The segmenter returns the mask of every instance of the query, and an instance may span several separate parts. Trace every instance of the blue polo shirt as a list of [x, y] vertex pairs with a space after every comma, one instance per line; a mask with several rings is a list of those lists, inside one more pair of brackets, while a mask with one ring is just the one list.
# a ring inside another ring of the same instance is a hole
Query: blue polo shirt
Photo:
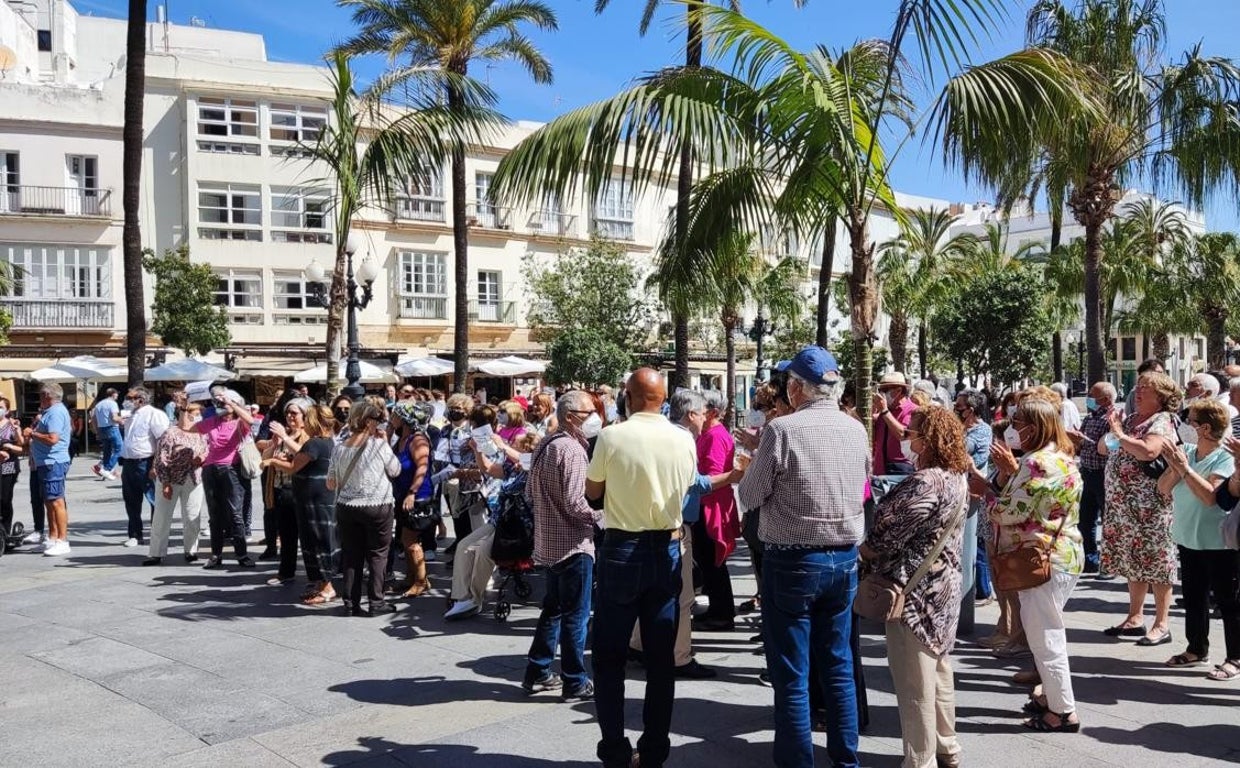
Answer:
[[50, 446], [35, 437], [31, 439], [31, 451], [34, 462], [37, 466], [48, 466], [70, 462], [69, 444], [72, 437], [72, 420], [68, 410], [63, 403], [54, 403], [42, 413], [34, 428], [34, 432], [58, 434], [57, 442]]

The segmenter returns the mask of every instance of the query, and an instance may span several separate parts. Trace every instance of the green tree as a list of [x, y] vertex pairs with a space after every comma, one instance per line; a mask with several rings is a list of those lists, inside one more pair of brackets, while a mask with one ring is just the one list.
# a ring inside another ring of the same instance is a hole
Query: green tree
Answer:
[[1051, 330], [1043, 302], [1044, 286], [1037, 271], [1031, 265], [987, 272], [959, 287], [956, 299], [943, 306], [932, 321], [933, 338], [948, 358], [961, 361], [974, 375], [988, 376], [997, 382], [1008, 383], [1022, 379], [1038, 371], [1046, 364], [1047, 339]]
[[1205, 233], [1192, 238], [1174, 250], [1168, 259], [1171, 280], [1185, 298], [1178, 305], [1188, 308], [1192, 316], [1197, 318], [1197, 331], [1205, 334], [1207, 342], [1207, 363], [1212, 370], [1221, 370], [1226, 363], [1226, 349], [1227, 327], [1235, 306], [1240, 305], [1240, 243], [1234, 233]]
[[[842, 378], [847, 382], [855, 382], [860, 374], [855, 365], [855, 345], [849, 340], [842, 339], [831, 348], [839, 366]], [[871, 365], [868, 374], [871, 381], [878, 381], [892, 364], [887, 348], [876, 345], [873, 349]]]
[[603, 384], [615, 385], [633, 367], [634, 357], [629, 350], [621, 346], [595, 327], [572, 327], [561, 330], [547, 345], [546, 350], [549, 362], [546, 371], [548, 381], [552, 384], [580, 385], [593, 388]]
[[1235, 119], [1236, 94], [1240, 91], [1240, 71], [1231, 59], [1204, 55], [1199, 44], [1171, 62], [1165, 56], [1166, 17], [1163, 0], [1038, 0], [1027, 16], [1027, 42], [1054, 52], [1093, 74], [1079, 82], [1080, 89], [1097, 107], [1063, 115], [1061, 120], [1043, 124], [1042, 140], [1032, 145], [1004, 140], [1003, 134], [954, 132], [945, 147], [952, 156], [961, 160], [966, 176], [993, 184], [1008, 196], [1028, 179], [1046, 156], [1054, 157], [1070, 191], [1066, 202], [1073, 216], [1085, 229], [1083, 252], [1088, 378], [1095, 382], [1106, 375], [1103, 273], [1106, 227], [1114, 218], [1124, 185], [1148, 171], [1157, 188], [1172, 190], [1189, 205], [1200, 208], [1218, 192], [1233, 198], [1240, 189], [1240, 122]]
[[414, 100], [412, 109], [398, 114], [382, 105], [383, 89], [374, 89], [363, 97], [356, 92], [350, 56], [338, 50], [330, 54], [331, 116], [314, 140], [301, 145], [307, 156], [330, 170], [330, 177], [314, 182], [331, 189], [336, 251], [329, 291], [330, 302], [326, 337], [327, 379], [331, 388], [339, 385], [340, 340], [346, 306], [346, 245], [354, 218], [366, 206], [388, 207], [398, 184], [410, 175], [489, 134], [502, 121], [490, 107], [493, 97], [487, 90], [463, 78], [427, 71], [421, 72], [421, 81], [432, 87], [446, 80], [454, 82], [459, 90], [469, 94], [468, 104], [450, 111], [433, 99]]
[[152, 332], [159, 336], [165, 345], [182, 349], [186, 355], [205, 354], [229, 344], [228, 317], [224, 307], [216, 305], [215, 298], [217, 279], [209, 263], [191, 263], [188, 246], [184, 245], [158, 256], [148, 248], [143, 254], [143, 269], [155, 278], [154, 299], [152, 305]]
[[[471, 62], [511, 60], [524, 67], [537, 84], [552, 82], [551, 64], [520, 29], [527, 25], [544, 31], [557, 29], [556, 15], [549, 5], [537, 0], [338, 0], [338, 5], [353, 9], [353, 19], [360, 31], [341, 48], [355, 54], [384, 54], [395, 68], [381, 80], [385, 90], [413, 80], [422, 81], [426, 68], [435, 68], [452, 76], [442, 83], [448, 111], [464, 120], [469, 112], [471, 98], [465, 82]], [[463, 393], [468, 373], [468, 305], [471, 292], [468, 259], [468, 223], [466, 201], [465, 145], [454, 146], [451, 152], [451, 189], [454, 243], [454, 334], [455, 390]]]

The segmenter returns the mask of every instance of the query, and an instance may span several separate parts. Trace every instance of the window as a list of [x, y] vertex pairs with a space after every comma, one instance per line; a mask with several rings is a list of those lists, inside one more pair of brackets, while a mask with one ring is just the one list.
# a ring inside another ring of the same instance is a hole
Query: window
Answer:
[[274, 314], [273, 320], [276, 325], [318, 325], [327, 323], [327, 314], [314, 297], [311, 283], [300, 273], [278, 273], [274, 274], [274, 309], [285, 310], [290, 312]]
[[594, 227], [599, 236], [607, 239], [626, 240], [633, 240], [633, 203], [631, 186], [617, 180], [610, 180], [601, 192], [595, 206]]
[[217, 273], [217, 287], [215, 297], [215, 305], [233, 308], [258, 309], [262, 307], [262, 281], [259, 273], [240, 270], [222, 270]]
[[226, 154], [239, 154], [256, 156], [261, 154], [261, 149], [260, 145], [251, 143], [243, 143], [203, 140], [198, 140], [198, 150], [204, 152]]
[[52, 34], [51, 30], [41, 29], [37, 31], [37, 49], [41, 52], [48, 52], [52, 51]]
[[203, 97], [198, 100], [198, 134], [205, 136], [258, 138], [258, 118], [257, 103], [253, 101], [244, 101], [222, 98]]
[[489, 270], [479, 270], [477, 286], [477, 320], [485, 322], [496, 322], [501, 320], [501, 313], [502, 277], [501, 272]]
[[331, 233], [327, 232], [329, 199], [324, 190], [292, 188], [274, 188], [271, 195], [271, 214], [272, 240], [279, 242], [329, 243], [333, 240]]
[[16, 152], [0, 151], [0, 212], [21, 211], [21, 206], [19, 160], [19, 154]]
[[8, 295], [15, 298], [38, 299], [72, 299], [109, 300], [111, 296], [110, 249], [101, 247], [57, 246], [22, 244], [2, 244], [0, 248], [0, 260], [13, 266], [15, 274]]
[[270, 112], [269, 138], [274, 141], [307, 142], [315, 140], [326, 123], [327, 115], [325, 108], [283, 104], [271, 104]]
[[480, 172], [475, 174], [475, 223], [485, 228], [498, 229], [509, 229], [508, 210], [492, 204], [488, 199], [494, 175], [493, 173], [484, 173]]
[[406, 178], [398, 189], [396, 195], [396, 218], [429, 221], [444, 221], [444, 195], [441, 168], [424, 167]]
[[1126, 361], [1135, 361], [1137, 357], [1136, 337], [1122, 337], [1121, 342], [1121, 360]]
[[199, 185], [198, 200], [199, 226], [199, 236], [205, 239], [228, 239], [262, 241], [261, 193], [258, 187], [223, 184], [204, 184]]
[[401, 302], [401, 317], [420, 319], [447, 319], [446, 270], [446, 255], [442, 253], [416, 252], [400, 252], [399, 257], [400, 278], [399, 283]]

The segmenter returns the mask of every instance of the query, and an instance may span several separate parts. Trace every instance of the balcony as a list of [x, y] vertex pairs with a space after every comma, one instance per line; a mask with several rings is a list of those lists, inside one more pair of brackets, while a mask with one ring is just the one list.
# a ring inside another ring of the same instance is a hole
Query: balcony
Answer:
[[623, 220], [599, 218], [593, 220], [593, 230], [597, 236], [605, 240], [620, 241], [634, 241], [634, 224], [632, 220]]
[[436, 222], [441, 223], [445, 222], [445, 203], [443, 199], [424, 197], [396, 197], [394, 211], [394, 219], [401, 220]]
[[110, 189], [88, 189], [19, 185], [8, 185], [0, 188], [0, 215], [14, 215], [72, 217], [111, 217]]
[[532, 233], [558, 237], [577, 237], [577, 219], [575, 215], [565, 214], [558, 211], [545, 209], [533, 212], [526, 226]]
[[14, 329], [74, 329], [83, 328], [110, 329], [114, 327], [114, 304], [110, 301], [87, 301], [71, 299], [49, 300], [36, 300], [13, 298], [0, 299], [0, 307], [12, 315]]
[[467, 224], [471, 227], [496, 230], [511, 230], [512, 209], [483, 203], [481, 204], [468, 204], [467, 209]]
[[486, 302], [470, 301], [468, 311], [469, 322], [488, 323], [493, 323], [511, 325], [515, 325], [515, 301], [490, 301]]
[[411, 296], [400, 296], [398, 315], [400, 319], [429, 320], [448, 320], [448, 298], [444, 296], [427, 296], [419, 295]]

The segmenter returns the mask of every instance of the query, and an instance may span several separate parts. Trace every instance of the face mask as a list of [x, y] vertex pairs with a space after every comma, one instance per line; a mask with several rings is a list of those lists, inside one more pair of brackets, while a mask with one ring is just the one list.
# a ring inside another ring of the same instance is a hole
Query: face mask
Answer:
[[757, 429], [764, 426], [766, 417], [763, 411], [755, 409], [750, 409], [746, 415], [746, 427], [753, 429]]
[[528, 453], [522, 453], [519, 457], [519, 463], [522, 469], [527, 472], [531, 469], [532, 463], [532, 454]]
[[882, 396], [888, 408], [890, 408], [894, 402], [895, 396], [892, 391], [882, 391]]
[[1013, 417], [1017, 410], [1017, 405], [1009, 405], [1006, 409], [1006, 414], [1009, 419]]
[[203, 420], [202, 414], [196, 414], [190, 417], [190, 421], [191, 425], [197, 424]]
[[9, 413], [7, 408], [0, 407], [0, 419], [6, 419]]
[[902, 440], [900, 444], [902, 453], [906, 459], [915, 464], [917, 463], [918, 455], [916, 451], [912, 447], [912, 440]]
[[501, 412], [498, 416], [498, 423], [501, 427], [503, 426], [507, 426], [509, 422], [509, 415], [505, 412]]
[[963, 410], [957, 409], [955, 413], [959, 420], [964, 421], [966, 417], [967, 413], [967, 409]]
[[458, 421], [463, 420], [466, 416], [465, 412], [461, 410], [450, 410], [446, 413], [449, 420], [454, 422]]
[[1179, 426], [1177, 431], [1179, 436], [1183, 443], [1191, 445], [1196, 445], [1199, 441], [1199, 437], [1197, 429], [1189, 425], [1186, 421], [1182, 421]]
[[341, 408], [335, 408], [333, 411], [334, 419], [342, 426], [347, 423], [349, 416], [349, 410]]
[[607, 406], [607, 415], [608, 421], [613, 422], [617, 421], [619, 418], [619, 411], [616, 405], [612, 404], [612, 405]]
[[592, 413], [582, 424], [580, 428], [583, 435], [586, 439], [592, 439], [600, 433], [603, 426], [602, 420], [597, 413]]
[[122, 405], [122, 410], [131, 411], [135, 410], [135, 405], [134, 401], [126, 399]]
[[1022, 447], [1022, 441], [1018, 431], [1014, 428], [1010, 426], [1004, 432], [1005, 443], [1013, 450], [1020, 450]]
[[1087, 411], [1092, 413], [1098, 410], [1098, 404], [1095, 398], [1091, 397], [1086, 397], [1085, 402], [1086, 407]]

